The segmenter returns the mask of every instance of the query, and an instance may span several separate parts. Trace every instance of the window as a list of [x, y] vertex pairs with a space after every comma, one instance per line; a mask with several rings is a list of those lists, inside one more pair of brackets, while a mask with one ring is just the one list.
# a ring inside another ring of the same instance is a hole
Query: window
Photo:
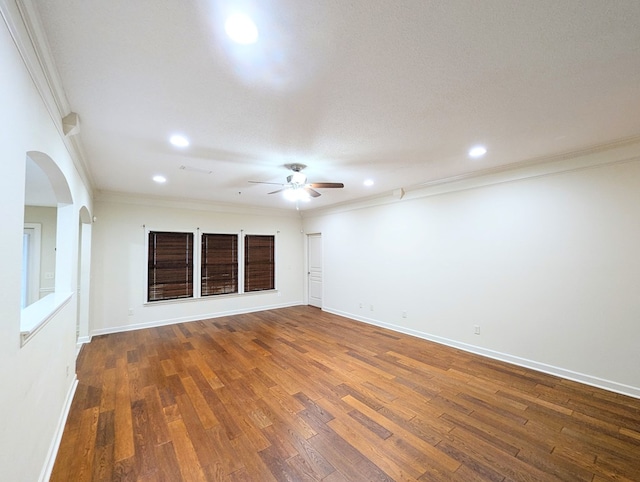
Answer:
[[244, 252], [245, 257], [244, 262], [245, 269], [244, 290], [246, 292], [269, 290], [275, 289], [275, 237], [272, 235], [245, 235]]
[[193, 233], [169, 232], [160, 232], [150, 231], [149, 235], [148, 256], [148, 301], [154, 301], [193, 297]]
[[201, 296], [205, 296], [234, 293], [238, 293], [238, 236], [226, 234], [206, 234], [202, 234], [201, 247]]
[[[219, 295], [238, 294], [262, 291], [275, 290], [275, 235], [249, 235], [205, 233], [198, 235], [194, 232], [149, 231], [148, 232], [147, 302], [190, 298], [197, 299]], [[244, 270], [240, 270], [240, 266], [244, 266]]]

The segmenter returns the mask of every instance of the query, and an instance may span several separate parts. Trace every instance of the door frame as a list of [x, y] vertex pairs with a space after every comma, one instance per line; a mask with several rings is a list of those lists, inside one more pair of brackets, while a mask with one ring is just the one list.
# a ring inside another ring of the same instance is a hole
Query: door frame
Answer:
[[[322, 239], [322, 232], [313, 232], [311, 233], [306, 233], [305, 252], [305, 261], [304, 268], [305, 266], [304, 287], [304, 301], [307, 306], [316, 306], [314, 305], [310, 305], [310, 298], [309, 294], [310, 288], [310, 271], [309, 258], [310, 250], [309, 248], [312, 237], [318, 237]], [[321, 303], [320, 309], [323, 309], [324, 303], [324, 252], [322, 252], [322, 264], [321, 268], [322, 274]], [[321, 248], [323, 247], [321, 242]]]
[[[42, 229], [40, 223], [30, 223], [24, 222], [23, 233], [29, 232], [29, 237], [27, 245], [25, 246], [23, 237], [23, 249], [27, 247], [27, 253], [23, 253], [23, 264], [26, 256], [27, 261], [26, 272], [22, 274], [23, 278], [26, 273], [26, 293], [24, 293], [26, 301], [24, 308], [40, 299], [41, 245]], [[25, 285], [25, 280], [23, 279], [21, 284]]]

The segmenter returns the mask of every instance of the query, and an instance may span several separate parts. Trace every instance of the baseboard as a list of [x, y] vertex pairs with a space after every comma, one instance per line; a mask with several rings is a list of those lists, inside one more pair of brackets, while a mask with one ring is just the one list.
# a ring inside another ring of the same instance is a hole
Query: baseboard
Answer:
[[324, 311], [358, 321], [392, 330], [472, 353], [508, 363], [588, 385], [635, 398], [640, 399], [640, 388], [631, 386], [554, 366], [476, 346], [437, 336], [397, 325], [359, 316], [325, 307]]
[[49, 481], [55, 462], [63, 434], [67, 419], [78, 383], [78, 379], [74, 375], [74, 380], [69, 389], [58, 423], [55, 433], [48, 452], [45, 465], [44, 465], [39, 478], [39, 482], [45, 482]]
[[246, 309], [223, 311], [225, 312], [206, 313], [184, 317], [160, 320], [136, 324], [92, 330], [91, 336], [95, 336], [136, 330], [177, 324], [182, 323], [242, 314], [303, 305], [302, 301], [287, 303], [257, 307]]

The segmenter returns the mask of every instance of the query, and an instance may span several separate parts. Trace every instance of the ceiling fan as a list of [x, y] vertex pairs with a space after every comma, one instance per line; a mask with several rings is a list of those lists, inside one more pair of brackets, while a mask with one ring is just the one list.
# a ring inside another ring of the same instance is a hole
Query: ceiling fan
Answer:
[[343, 188], [345, 184], [332, 182], [307, 183], [307, 177], [301, 171], [308, 166], [298, 163], [285, 164], [285, 167], [294, 172], [286, 178], [287, 183], [276, 183], [256, 181], [249, 181], [250, 183], [269, 184], [283, 186], [282, 188], [267, 194], [273, 194], [283, 192], [288, 199], [296, 201], [308, 199], [311, 197], [318, 197], [322, 194], [314, 189], [333, 188]]

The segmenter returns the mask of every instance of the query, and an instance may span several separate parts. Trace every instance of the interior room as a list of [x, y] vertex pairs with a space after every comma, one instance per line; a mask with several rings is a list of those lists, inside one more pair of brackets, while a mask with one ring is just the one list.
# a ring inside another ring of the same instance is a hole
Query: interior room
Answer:
[[2, 210], [0, 316], [1, 381], [0, 479], [15, 481], [85, 480], [635, 480], [640, 476], [640, 179], [640, 1], [441, 2], [200, 0], [193, 2], [77, 2], [69, 0], [0, 0], [0, 137]]

